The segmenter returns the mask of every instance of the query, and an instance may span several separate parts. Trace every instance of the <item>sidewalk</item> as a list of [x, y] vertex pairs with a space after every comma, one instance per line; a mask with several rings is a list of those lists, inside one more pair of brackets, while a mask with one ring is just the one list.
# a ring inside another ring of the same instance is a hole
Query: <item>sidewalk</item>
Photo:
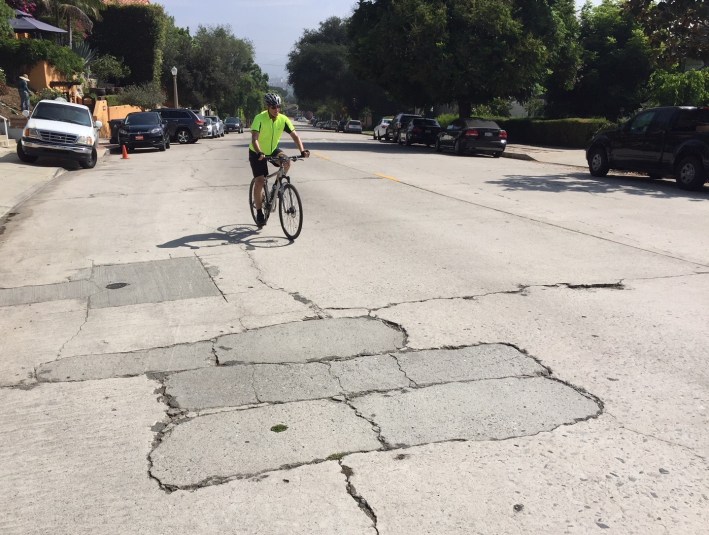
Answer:
[[[40, 190], [52, 180], [67, 171], [62, 167], [55, 167], [56, 161], [48, 160], [40, 161], [36, 164], [22, 164], [16, 154], [13, 144], [10, 149], [0, 147], [0, 219], [8, 213], [16, 206], [20, 204]], [[519, 145], [509, 145], [502, 157], [547, 163], [580, 167], [586, 168], [585, 151], [581, 149], [573, 149]], [[107, 140], [101, 140], [101, 147], [106, 150], [99, 151], [99, 159], [108, 153], [109, 145]]]
[[[64, 167], [57, 167], [58, 161], [51, 159], [43, 159], [34, 164], [26, 164], [21, 162], [17, 156], [14, 140], [11, 140], [11, 148], [0, 147], [0, 218], [2, 218], [20, 204], [39, 191], [55, 178], [67, 171]], [[107, 154], [109, 146], [107, 140], [101, 140], [99, 153], [99, 160]]]

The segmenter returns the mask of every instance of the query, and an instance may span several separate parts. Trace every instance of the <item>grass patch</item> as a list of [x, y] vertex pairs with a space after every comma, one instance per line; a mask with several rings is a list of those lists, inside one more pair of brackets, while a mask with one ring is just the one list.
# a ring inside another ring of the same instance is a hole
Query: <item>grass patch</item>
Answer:
[[270, 428], [271, 431], [277, 433], [283, 432], [287, 430], [288, 428], [286, 425], [282, 424], [277, 424]]

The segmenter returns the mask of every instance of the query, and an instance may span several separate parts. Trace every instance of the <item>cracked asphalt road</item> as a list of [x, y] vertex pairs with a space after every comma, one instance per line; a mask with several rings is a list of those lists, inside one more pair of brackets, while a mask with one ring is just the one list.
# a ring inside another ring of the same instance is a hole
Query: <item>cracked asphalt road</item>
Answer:
[[291, 171], [305, 203], [305, 227], [294, 245], [273, 224], [256, 233], [245, 203], [249, 174], [242, 156], [247, 138], [234, 135], [160, 153], [106, 158], [96, 169], [63, 175], [14, 211], [0, 238], [0, 471], [1, 533], [238, 533], [243, 534], [586, 533], [609, 528], [624, 533], [703, 533], [709, 518], [706, 321], [709, 304], [709, 237], [677, 221], [708, 219], [706, 196], [628, 177], [595, 180], [579, 169], [514, 160], [439, 155], [331, 133], [304, 132], [314, 156]]

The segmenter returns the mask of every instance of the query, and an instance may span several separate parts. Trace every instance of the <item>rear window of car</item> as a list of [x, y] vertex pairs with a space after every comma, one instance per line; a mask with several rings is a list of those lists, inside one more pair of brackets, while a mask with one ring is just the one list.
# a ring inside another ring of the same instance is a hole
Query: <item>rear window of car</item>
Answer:
[[350, 122], [349, 120], [349, 125], [354, 126], [361, 126], [361, 122], [357, 120], [351, 120]]
[[478, 118], [470, 118], [465, 120], [465, 126], [468, 127], [485, 128], [500, 129], [499, 125], [494, 121]]
[[438, 122], [434, 119], [413, 119], [412, 125], [417, 126], [425, 126], [438, 127], [440, 126]]

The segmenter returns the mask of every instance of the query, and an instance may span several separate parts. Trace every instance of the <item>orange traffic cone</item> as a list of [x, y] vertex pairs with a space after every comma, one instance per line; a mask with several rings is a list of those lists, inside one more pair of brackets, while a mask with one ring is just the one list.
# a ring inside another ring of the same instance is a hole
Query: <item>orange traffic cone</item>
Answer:
[[129, 159], [128, 152], [127, 154], [127, 149], [126, 145], [122, 145], [122, 159]]

